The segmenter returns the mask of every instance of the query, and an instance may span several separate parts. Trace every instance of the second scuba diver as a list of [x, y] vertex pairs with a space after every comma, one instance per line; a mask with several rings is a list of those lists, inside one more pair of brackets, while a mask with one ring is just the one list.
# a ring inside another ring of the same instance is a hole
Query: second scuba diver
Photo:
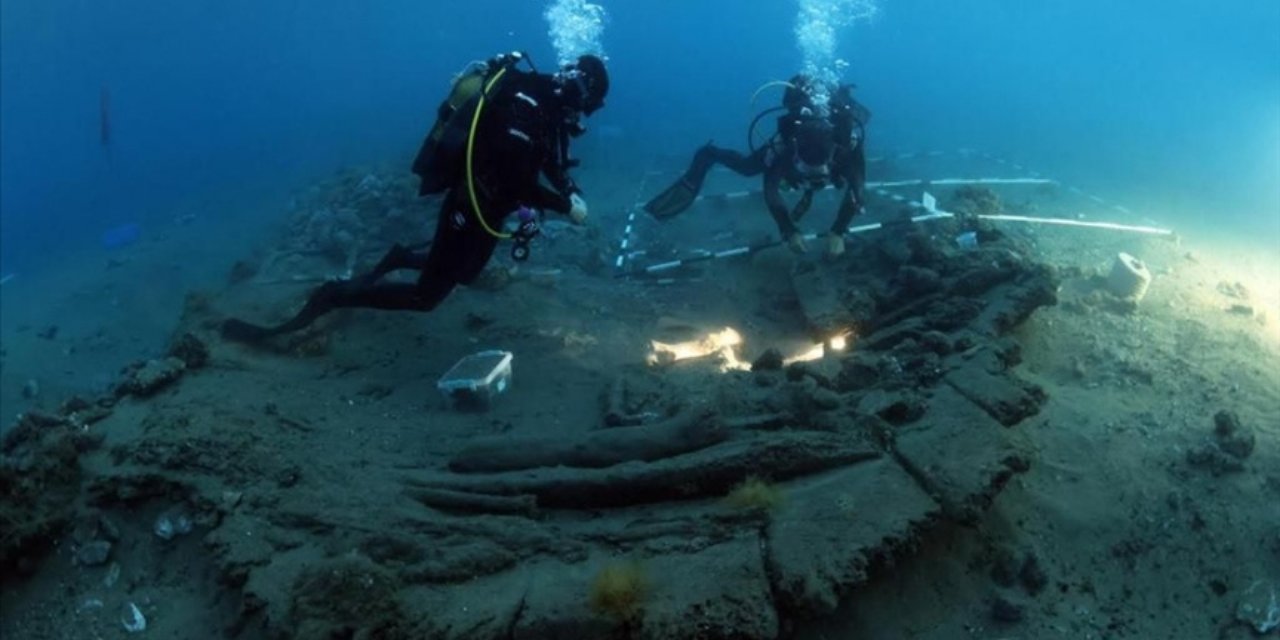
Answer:
[[[694, 203], [708, 172], [717, 163], [743, 176], [763, 175], [763, 194], [769, 210], [784, 240], [796, 252], [806, 251], [804, 235], [797, 224], [810, 207], [814, 192], [829, 185], [844, 189], [835, 221], [823, 236], [826, 254], [833, 257], [844, 253], [844, 239], [850, 220], [862, 210], [865, 182], [865, 128], [870, 113], [852, 98], [850, 85], [826, 87], [803, 75], [797, 75], [787, 82], [782, 106], [766, 110], [752, 122], [748, 135], [751, 153], [747, 155], [709, 143], [697, 151], [688, 169], [680, 179], [646, 204], [644, 209], [656, 218], [663, 219], [678, 215]], [[777, 120], [777, 131], [762, 147], [754, 148], [753, 136], [756, 125], [763, 116], [780, 111], [786, 111]], [[805, 189], [795, 207], [790, 210], [779, 192], [785, 187]], [[828, 99], [824, 109], [813, 98], [814, 92], [824, 91]]]
[[[567, 171], [577, 163], [569, 158], [569, 140], [586, 131], [580, 121], [602, 107], [610, 84], [603, 60], [588, 54], [551, 75], [515, 68], [526, 56], [515, 52], [471, 65], [454, 81], [450, 94], [439, 106], [437, 118], [412, 167], [421, 180], [419, 195], [446, 192], [438, 216], [434, 238], [428, 249], [393, 246], [371, 271], [347, 281], [330, 281], [313, 291], [303, 308], [291, 319], [272, 328], [230, 318], [223, 325], [224, 337], [249, 343], [303, 328], [333, 309], [347, 307], [425, 311], [433, 310], [458, 284], [470, 284], [485, 268], [500, 239], [513, 239], [512, 257], [520, 261], [528, 255], [528, 242], [537, 234], [540, 209], [566, 213], [576, 224], [585, 221], [588, 207]], [[416, 282], [379, 282], [387, 274], [400, 268], [419, 271]], [[520, 225], [515, 232], [503, 232], [503, 222], [514, 214]], [[552, 188], [542, 185], [540, 175], [545, 175]]]

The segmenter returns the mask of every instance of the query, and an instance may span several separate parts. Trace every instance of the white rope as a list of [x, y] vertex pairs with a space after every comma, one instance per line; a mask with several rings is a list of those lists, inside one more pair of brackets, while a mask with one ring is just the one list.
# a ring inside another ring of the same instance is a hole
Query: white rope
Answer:
[[1020, 222], [1094, 228], [1155, 235], [1174, 235], [1172, 230], [1148, 226], [1126, 225], [1107, 222], [1093, 222], [1069, 219], [1031, 217], [1027, 216], [1001, 215], [979, 215], [979, 219], [1002, 221]]

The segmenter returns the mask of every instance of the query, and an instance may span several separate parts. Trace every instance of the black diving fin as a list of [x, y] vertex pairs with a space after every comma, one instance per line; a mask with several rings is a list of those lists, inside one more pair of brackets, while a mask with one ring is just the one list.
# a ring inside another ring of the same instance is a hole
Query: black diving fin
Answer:
[[270, 327], [258, 325], [234, 318], [226, 319], [221, 328], [222, 338], [229, 340], [249, 344], [258, 343], [281, 334], [294, 332], [305, 328], [321, 316], [339, 306], [344, 294], [352, 289], [352, 283], [344, 281], [328, 281], [313, 292], [302, 309], [291, 319], [281, 324]]
[[273, 328], [252, 324], [241, 320], [232, 318], [225, 321], [220, 329], [223, 338], [231, 341], [249, 344], [259, 343], [271, 337], [277, 333]]
[[644, 210], [657, 219], [665, 219], [673, 217], [689, 208], [696, 199], [699, 189], [687, 176], [682, 176], [679, 180], [644, 205]]

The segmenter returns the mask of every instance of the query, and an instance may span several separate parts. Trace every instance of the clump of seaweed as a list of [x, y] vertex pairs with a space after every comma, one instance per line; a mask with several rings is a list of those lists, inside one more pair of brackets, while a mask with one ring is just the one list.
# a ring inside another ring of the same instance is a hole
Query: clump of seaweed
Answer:
[[732, 490], [725, 498], [726, 504], [737, 509], [752, 510], [760, 510], [773, 513], [785, 503], [785, 494], [781, 488], [757, 476], [750, 476]]
[[649, 583], [646, 571], [642, 563], [636, 560], [608, 564], [600, 570], [592, 584], [589, 596], [589, 602], [592, 610], [622, 623], [631, 623], [639, 617], [643, 603], [649, 592]]

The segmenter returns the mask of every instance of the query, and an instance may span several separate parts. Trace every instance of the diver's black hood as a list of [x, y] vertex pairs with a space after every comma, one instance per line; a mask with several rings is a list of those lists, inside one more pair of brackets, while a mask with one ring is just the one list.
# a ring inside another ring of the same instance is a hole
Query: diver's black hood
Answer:
[[610, 85], [609, 76], [603, 60], [597, 56], [588, 54], [580, 56], [577, 61], [565, 67], [562, 73], [564, 80], [564, 89], [568, 104], [588, 116], [603, 107]]

